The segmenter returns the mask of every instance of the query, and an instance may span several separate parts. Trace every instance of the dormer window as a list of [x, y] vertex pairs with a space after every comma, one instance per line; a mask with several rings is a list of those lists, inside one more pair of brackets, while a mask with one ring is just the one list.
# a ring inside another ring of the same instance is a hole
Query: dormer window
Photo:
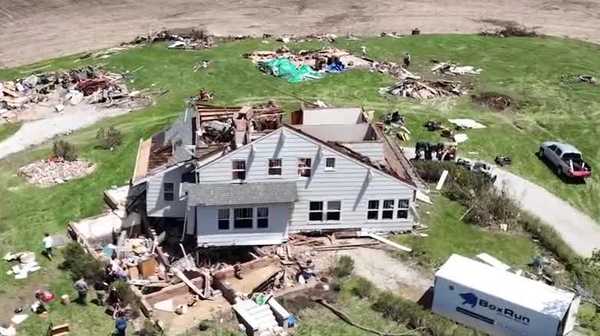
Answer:
[[232, 179], [238, 181], [244, 181], [246, 178], [246, 161], [244, 160], [232, 160]]

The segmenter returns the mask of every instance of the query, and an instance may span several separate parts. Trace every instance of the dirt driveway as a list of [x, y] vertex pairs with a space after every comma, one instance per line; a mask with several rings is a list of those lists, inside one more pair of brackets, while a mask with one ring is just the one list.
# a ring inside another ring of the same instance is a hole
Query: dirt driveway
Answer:
[[467, 0], [463, 1], [443, 0], [376, 0], [372, 1], [344, 0], [321, 1], [317, 0], [239, 0], [219, 1], [197, 0], [173, 0], [166, 2], [162, 0], [43, 0], [0, 0], [0, 68], [30, 63], [52, 57], [111, 46], [131, 39], [139, 34], [163, 28], [203, 27], [214, 33], [224, 35], [234, 34], [291, 33], [298, 34], [320, 32], [367, 34], [377, 34], [383, 31], [409, 32], [413, 27], [418, 27], [425, 33], [477, 32], [486, 27], [491, 27], [490, 20], [513, 21], [533, 27], [540, 27], [539, 31], [547, 34], [572, 37], [600, 43], [600, 0]]

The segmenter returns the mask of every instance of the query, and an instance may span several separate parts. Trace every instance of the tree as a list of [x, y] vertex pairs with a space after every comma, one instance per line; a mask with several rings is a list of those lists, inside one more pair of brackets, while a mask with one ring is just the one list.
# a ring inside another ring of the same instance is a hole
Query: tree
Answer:
[[101, 128], [97, 130], [96, 138], [99, 142], [100, 147], [112, 150], [116, 147], [120, 145], [122, 141], [122, 135], [120, 131], [112, 126], [108, 128]]

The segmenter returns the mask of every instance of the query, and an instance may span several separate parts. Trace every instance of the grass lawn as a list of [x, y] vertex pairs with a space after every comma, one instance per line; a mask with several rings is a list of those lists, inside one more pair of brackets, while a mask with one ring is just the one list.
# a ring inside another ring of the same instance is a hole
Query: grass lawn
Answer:
[[413, 254], [426, 266], [437, 267], [441, 266], [452, 253], [472, 257], [484, 252], [492, 255], [509, 265], [522, 268], [531, 262], [536, 253], [536, 246], [527, 235], [520, 235], [512, 233], [492, 232], [464, 222], [459, 219], [467, 209], [461, 205], [442, 196], [433, 197], [434, 205], [424, 205], [420, 207], [421, 223], [429, 226], [428, 237], [419, 237], [412, 235], [398, 235], [393, 239], [414, 249]]
[[[470, 79], [477, 90], [506, 93], [519, 99], [521, 107], [518, 111], [498, 113], [473, 104], [468, 97], [424, 103], [380, 97], [376, 89], [394, 82], [387, 75], [364, 71], [353, 71], [310, 82], [293, 84], [261, 74], [242, 54], [253, 50], [279, 48], [280, 43], [263, 44], [260, 40], [247, 40], [225, 43], [214, 49], [194, 52], [170, 50], [161, 45], [133, 49], [108, 59], [75, 61], [77, 57], [67, 57], [16, 69], [0, 70], [0, 78], [5, 79], [25, 76], [38, 68], [48, 66], [44, 70], [60, 68], [67, 69], [98, 62], [115, 71], [136, 71], [130, 74], [130, 86], [169, 91], [156, 99], [156, 104], [143, 110], [107, 120], [64, 138], [78, 145], [82, 157], [98, 163], [97, 171], [85, 178], [50, 188], [39, 188], [28, 185], [15, 174], [19, 166], [49, 154], [49, 144], [0, 161], [0, 256], [9, 251], [40, 251], [42, 232], [63, 233], [68, 222], [97, 214], [103, 209], [102, 191], [110, 186], [124, 184], [131, 178], [138, 141], [165, 126], [183, 110], [185, 98], [194, 94], [202, 87], [215, 92], [216, 104], [239, 104], [274, 100], [289, 110], [299, 106], [298, 97], [308, 100], [319, 99], [331, 105], [346, 106], [359, 105], [380, 113], [397, 109], [406, 115], [414, 139], [437, 137], [421, 128], [422, 123], [428, 119], [458, 117], [472, 117], [488, 125], [487, 129], [467, 132], [470, 138], [461, 148], [462, 152], [478, 152], [480, 158], [491, 159], [497, 154], [512, 155], [514, 164], [510, 169], [545, 187], [599, 220], [600, 216], [600, 194], [598, 173], [586, 185], [565, 185], [532, 155], [538, 145], [544, 139], [563, 139], [579, 147], [593, 166], [600, 162], [600, 152], [595, 143], [600, 127], [600, 88], [584, 84], [560, 84], [561, 74], [600, 72], [599, 46], [576, 41], [553, 38], [499, 38], [459, 35], [406, 37], [401, 39], [376, 38], [359, 41], [339, 40], [337, 46], [360, 52], [360, 46], [365, 45], [372, 58], [399, 61], [406, 50], [413, 55], [412, 71], [429, 76], [430, 59], [449, 60], [484, 68], [482, 75]], [[432, 222], [446, 224], [430, 230], [430, 237], [414, 243], [424, 244], [436, 264], [452, 251], [469, 255], [484, 250], [510, 263], [519, 264], [528, 262], [534, 248], [523, 238], [483, 233], [462, 225], [457, 220], [464, 210], [441, 199], [432, 210]], [[0, 263], [0, 297], [10, 306], [21, 296], [32, 297], [34, 288], [47, 285], [59, 294], [70, 291], [71, 281], [55, 268], [57, 264], [42, 260], [43, 271], [19, 282], [6, 275], [8, 264]], [[74, 304], [66, 307], [56, 307], [54, 316], [62, 316], [79, 330], [98, 330], [99, 334], [111, 328], [113, 322], [93, 307], [82, 309]], [[102, 126], [115, 126], [124, 133], [123, 145], [113, 152], [94, 148], [96, 129]], [[48, 323], [34, 317], [27, 320], [22, 328], [29, 335], [42, 335]], [[194, 64], [205, 59], [213, 61], [208, 70], [192, 72]], [[297, 49], [324, 46], [320, 41], [289, 46]], [[512, 255], [511, 250], [520, 249], [527, 252], [520, 256]]]
[[7, 138], [13, 134], [18, 131], [21, 126], [21, 123], [8, 123], [6, 124], [0, 124], [0, 141], [1, 141]]

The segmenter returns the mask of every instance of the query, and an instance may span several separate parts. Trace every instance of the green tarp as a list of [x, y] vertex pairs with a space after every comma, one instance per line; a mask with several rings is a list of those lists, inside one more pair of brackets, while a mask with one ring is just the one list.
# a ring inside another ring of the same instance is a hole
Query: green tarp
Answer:
[[283, 78], [292, 83], [297, 83], [309, 79], [318, 79], [323, 78], [321, 74], [315, 71], [308, 65], [297, 66], [287, 58], [278, 58], [264, 62], [259, 65], [262, 70], [275, 76]]

